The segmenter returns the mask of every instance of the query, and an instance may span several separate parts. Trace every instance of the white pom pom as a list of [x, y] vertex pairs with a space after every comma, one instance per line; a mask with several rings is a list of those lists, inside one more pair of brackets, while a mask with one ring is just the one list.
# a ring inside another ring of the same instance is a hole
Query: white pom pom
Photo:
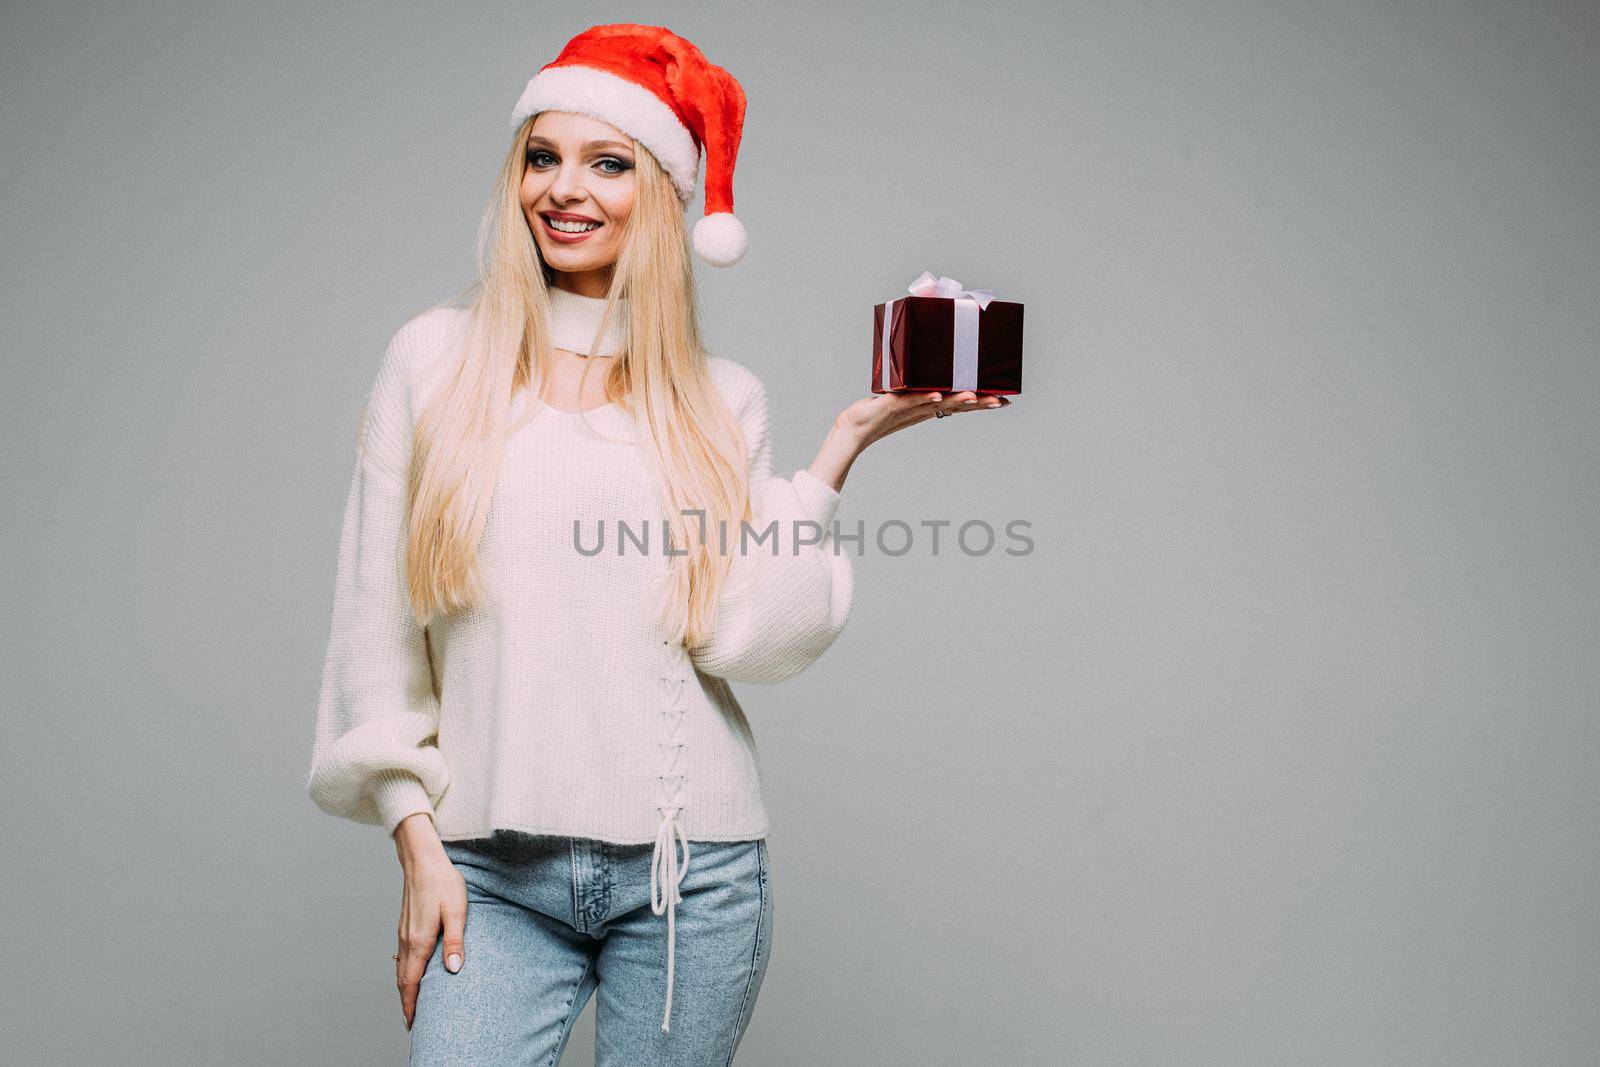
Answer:
[[693, 227], [693, 244], [696, 251], [705, 261], [714, 266], [722, 267], [731, 266], [742, 257], [748, 247], [748, 236], [743, 224], [730, 212], [715, 212], [701, 218]]

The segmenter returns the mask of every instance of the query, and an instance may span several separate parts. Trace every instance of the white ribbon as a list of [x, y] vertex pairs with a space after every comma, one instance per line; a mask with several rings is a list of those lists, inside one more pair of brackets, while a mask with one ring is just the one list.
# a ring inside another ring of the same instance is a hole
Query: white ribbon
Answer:
[[[967, 290], [957, 280], [943, 276], [935, 277], [930, 271], [925, 271], [906, 288], [914, 296], [954, 299], [955, 317], [951, 392], [976, 390], [980, 309], [986, 308], [996, 295], [989, 289]], [[890, 390], [890, 336], [895, 306], [906, 298], [900, 298], [885, 305], [881, 347], [881, 388]]]
[[969, 298], [977, 302], [980, 307], [986, 308], [989, 302], [996, 298], [992, 290], [984, 289], [969, 290], [962, 288], [961, 283], [955, 279], [943, 276], [936, 278], [929, 271], [925, 271], [907, 287], [911, 295], [953, 298]]

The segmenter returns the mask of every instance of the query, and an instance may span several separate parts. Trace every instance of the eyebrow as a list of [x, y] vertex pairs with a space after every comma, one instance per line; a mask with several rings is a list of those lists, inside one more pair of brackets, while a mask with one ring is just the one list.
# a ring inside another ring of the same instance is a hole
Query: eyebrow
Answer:
[[[610, 140], [593, 140], [583, 144], [582, 149], [586, 151], [609, 147], [628, 149], [629, 146], [621, 142]], [[539, 144], [554, 148], [558, 146], [554, 142], [540, 135], [535, 135], [529, 138], [529, 144]]]

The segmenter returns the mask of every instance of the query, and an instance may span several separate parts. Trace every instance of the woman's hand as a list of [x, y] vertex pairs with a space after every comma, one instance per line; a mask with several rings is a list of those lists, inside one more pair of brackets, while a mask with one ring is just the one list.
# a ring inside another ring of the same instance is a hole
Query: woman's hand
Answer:
[[837, 491], [841, 490], [851, 464], [868, 445], [906, 427], [938, 417], [939, 410], [949, 413], [998, 409], [1010, 405], [1009, 399], [998, 396], [978, 397], [974, 391], [962, 391], [946, 396], [938, 391], [880, 393], [856, 401], [838, 415], [816, 458], [808, 468], [811, 474]]
[[995, 409], [1010, 405], [1006, 397], [992, 396], [979, 398], [975, 391], [961, 391], [946, 396], [939, 391], [919, 392], [914, 391], [877, 394], [857, 401], [839, 415], [836, 424], [860, 440], [862, 449], [889, 434], [935, 417], [937, 412], [955, 413]]
[[467, 907], [466, 881], [446, 854], [431, 817], [421, 811], [402, 820], [393, 833], [405, 877], [398, 933], [397, 985], [407, 1029], [411, 1030], [422, 976], [431, 957], [442, 927], [444, 939], [442, 954], [447, 971], [458, 972], [464, 962], [464, 931]]

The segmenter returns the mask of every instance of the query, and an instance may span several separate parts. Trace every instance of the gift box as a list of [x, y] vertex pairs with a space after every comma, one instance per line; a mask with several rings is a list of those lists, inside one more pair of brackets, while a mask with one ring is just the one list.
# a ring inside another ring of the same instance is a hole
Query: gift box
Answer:
[[937, 390], [944, 392], [973, 391], [980, 395], [1020, 394], [1023, 338], [1023, 304], [995, 299], [990, 290], [964, 290], [956, 280], [924, 272], [907, 287], [910, 294], [874, 307], [872, 393]]

